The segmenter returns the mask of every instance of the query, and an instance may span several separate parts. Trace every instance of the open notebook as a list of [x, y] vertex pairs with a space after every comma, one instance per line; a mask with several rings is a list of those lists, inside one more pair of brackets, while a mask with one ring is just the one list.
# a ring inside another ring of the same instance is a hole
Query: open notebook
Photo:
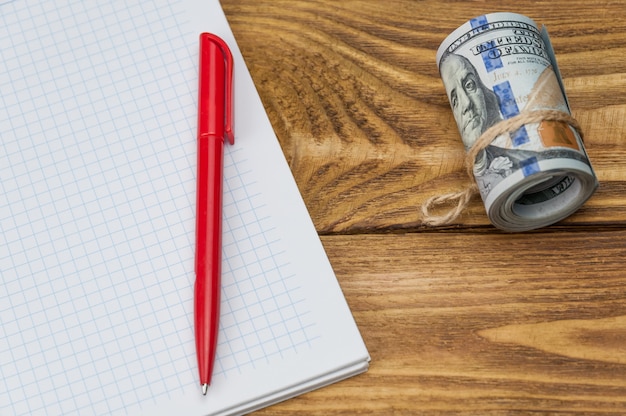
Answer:
[[[0, 333], [0, 415], [186, 415], [241, 414], [367, 370], [369, 356], [294, 181], [219, 4], [217, 0], [109, 1], [60, 0], [35, 2], [0, 0]], [[235, 146], [226, 146], [225, 167], [222, 313], [215, 372], [208, 396], [202, 396], [198, 380], [193, 334], [193, 307], [198, 34], [210, 30], [230, 44], [235, 60]]]

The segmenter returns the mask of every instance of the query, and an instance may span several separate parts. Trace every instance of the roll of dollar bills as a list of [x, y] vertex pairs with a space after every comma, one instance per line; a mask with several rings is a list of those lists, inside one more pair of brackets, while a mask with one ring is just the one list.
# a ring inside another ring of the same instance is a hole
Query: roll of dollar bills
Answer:
[[[475, 179], [490, 220], [496, 227], [506, 231], [525, 231], [553, 224], [574, 213], [594, 192], [598, 183], [584, 147], [580, 131], [571, 114], [552, 47], [545, 28], [540, 28], [528, 17], [512, 13], [491, 13], [468, 21], [448, 36], [437, 50], [437, 62], [442, 80], [465, 148], [472, 157], [470, 169]], [[475, 148], [480, 138], [482, 142], [479, 149]], [[485, 137], [490, 131], [493, 137]]]

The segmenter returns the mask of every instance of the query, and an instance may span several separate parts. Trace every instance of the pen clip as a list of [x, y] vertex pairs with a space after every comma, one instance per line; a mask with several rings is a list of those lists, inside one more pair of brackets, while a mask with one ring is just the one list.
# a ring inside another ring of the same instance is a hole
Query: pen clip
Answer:
[[233, 75], [234, 69], [232, 53], [224, 41], [220, 39], [225, 58], [226, 66], [226, 71], [225, 110], [225, 134], [230, 144], [234, 144], [234, 81]]
[[202, 33], [200, 37], [215, 43], [221, 50], [224, 56], [225, 74], [225, 108], [224, 133], [230, 144], [234, 145], [234, 79], [233, 75], [234, 69], [234, 62], [232, 54], [226, 42], [216, 35], [209, 33]]

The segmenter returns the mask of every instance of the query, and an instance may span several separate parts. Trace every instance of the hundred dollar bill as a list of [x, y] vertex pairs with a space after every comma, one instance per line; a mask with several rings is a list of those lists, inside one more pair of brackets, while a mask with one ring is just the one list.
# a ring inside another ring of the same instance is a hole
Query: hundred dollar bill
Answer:
[[[475, 18], [465, 23], [446, 38], [437, 51], [437, 63], [464, 146], [468, 150], [487, 129], [505, 120], [533, 111], [536, 116], [550, 110], [569, 115], [570, 110], [552, 48], [545, 28], [540, 29], [529, 17], [512, 13], [492, 13]], [[507, 133], [501, 134], [476, 155], [473, 172], [490, 221], [497, 227], [507, 231], [523, 231], [550, 225], [572, 214], [590, 197], [599, 185], [578, 131], [567, 122], [541, 119]]]

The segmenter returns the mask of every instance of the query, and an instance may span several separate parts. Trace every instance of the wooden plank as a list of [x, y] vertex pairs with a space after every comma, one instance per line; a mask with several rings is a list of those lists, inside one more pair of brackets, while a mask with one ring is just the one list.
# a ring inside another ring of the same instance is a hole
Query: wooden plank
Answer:
[[373, 359], [369, 372], [266, 409], [258, 415], [300, 415], [529, 414], [626, 414], [626, 277], [623, 272], [626, 249], [626, 149], [622, 144], [626, 131], [626, 7], [620, 2], [502, 0], [496, 9], [520, 12], [548, 26], [574, 115], [582, 125], [589, 155], [601, 183], [599, 191], [575, 215], [554, 226], [520, 235], [496, 232], [487, 220], [481, 200], [474, 200], [455, 224], [440, 231], [422, 227], [417, 207], [429, 196], [458, 189], [467, 182], [462, 170], [463, 149], [435, 63], [435, 51], [445, 36], [469, 18], [496, 10], [490, 2], [379, 0], [221, 0], [226, 13], [293, 172]]
[[562, 232], [515, 235], [447, 233], [365, 236], [327, 236], [322, 239], [372, 357], [371, 368], [367, 373], [258, 412], [259, 415], [326, 414], [449, 414], [462, 411], [479, 415], [540, 412], [550, 413], [623, 414], [626, 410], [626, 279], [622, 260], [626, 255], [626, 231], [604, 231], [593, 234]]
[[[451, 2], [398, 0], [391, 2], [367, 1], [293, 1], [223, 0], [223, 6], [315, 224], [320, 233], [351, 233], [422, 229], [418, 207], [427, 197], [463, 188], [468, 180], [461, 169], [464, 153], [435, 63], [436, 49], [445, 36], [470, 17], [492, 11], [494, 7], [481, 3]], [[589, 154], [602, 186], [579, 213], [557, 226], [626, 224], [626, 208], [620, 199], [626, 187], [626, 149], [622, 144], [626, 128], [626, 28], [626, 9], [621, 2], [603, 2], [601, 7], [590, 1], [567, 1], [538, 2], [524, 0], [498, 2], [498, 10], [522, 11], [549, 28], [574, 115], [582, 124]], [[478, 197], [454, 226], [471, 228], [490, 226]]]

